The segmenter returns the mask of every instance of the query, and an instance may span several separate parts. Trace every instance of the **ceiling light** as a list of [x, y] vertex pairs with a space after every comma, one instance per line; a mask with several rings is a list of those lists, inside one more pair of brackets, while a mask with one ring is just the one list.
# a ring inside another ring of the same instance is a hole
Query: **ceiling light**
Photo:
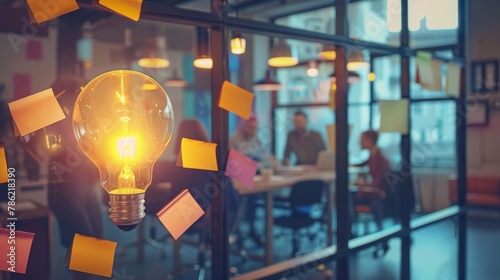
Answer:
[[334, 46], [327, 46], [318, 54], [318, 58], [322, 60], [331, 61], [335, 60], [336, 58], [336, 51]]
[[315, 61], [311, 61], [308, 63], [308, 67], [306, 72], [309, 77], [317, 77], [319, 73], [318, 67], [317, 66], [317, 62]]
[[268, 65], [272, 67], [288, 67], [297, 65], [299, 61], [292, 53], [291, 47], [286, 43], [284, 39], [279, 38], [278, 45], [271, 50], [271, 54], [268, 60]]
[[263, 79], [257, 82], [253, 85], [253, 89], [256, 91], [277, 91], [282, 89], [283, 88], [281, 84], [273, 79], [271, 76], [271, 74], [270, 70], [266, 70], [266, 77]]
[[240, 54], [244, 54], [246, 49], [246, 40], [240, 35], [242, 34], [235, 34], [231, 39], [230, 41], [231, 53], [239, 55]]
[[365, 60], [363, 52], [359, 50], [353, 50], [350, 55], [349, 58], [347, 65], [347, 70], [352, 71], [357, 71], [363, 69], [369, 68], [370, 64]]

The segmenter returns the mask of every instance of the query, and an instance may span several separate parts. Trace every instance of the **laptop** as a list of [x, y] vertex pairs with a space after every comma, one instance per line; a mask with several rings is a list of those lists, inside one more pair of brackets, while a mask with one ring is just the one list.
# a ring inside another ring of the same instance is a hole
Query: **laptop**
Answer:
[[335, 164], [336, 160], [334, 152], [324, 151], [320, 151], [317, 157], [316, 163], [316, 167], [318, 170], [325, 171], [335, 170]]

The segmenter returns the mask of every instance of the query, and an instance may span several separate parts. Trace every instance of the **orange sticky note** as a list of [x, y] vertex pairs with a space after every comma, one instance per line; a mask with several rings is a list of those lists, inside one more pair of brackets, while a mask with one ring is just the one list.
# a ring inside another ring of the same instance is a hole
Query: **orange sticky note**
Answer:
[[217, 144], [190, 139], [186, 138], [182, 138], [181, 144], [181, 148], [182, 166], [186, 168], [200, 169], [205, 170], [218, 171], [218, 166], [216, 154], [216, 148]]
[[12, 102], [8, 104], [13, 119], [15, 132], [15, 136], [24, 136], [65, 118], [65, 116], [51, 88], [43, 91], [26, 97]]
[[205, 213], [186, 188], [185, 190], [178, 195], [158, 212], [157, 216], [165, 227], [176, 240]]
[[75, 234], [71, 250], [69, 269], [82, 272], [103, 276], [108, 278], [112, 276], [112, 269], [114, 261], [114, 256], [117, 243], [110, 241], [82, 235], [78, 234]]
[[252, 110], [252, 106], [254, 95], [251, 93], [227, 81], [223, 83], [219, 100], [219, 107], [235, 114], [245, 119], [249, 119]]
[[37, 23], [41, 23], [78, 9], [79, 9], [76, 0], [50, 1], [31, 0], [27, 0], [28, 8], [31, 12]]
[[138, 22], [141, 12], [142, 6], [142, 0], [99, 0], [99, 4], [121, 15], [131, 19]]
[[[35, 234], [30, 232], [16, 231], [11, 232], [11, 229], [0, 229], [0, 270], [4, 271], [8, 271], [18, 273], [25, 274], [26, 272], [32, 244]], [[7, 221], [7, 226], [9, 223]]]
[[3, 143], [0, 143], [0, 183], [4, 183], [8, 182], [8, 169], [7, 165], [5, 152], [5, 148]]

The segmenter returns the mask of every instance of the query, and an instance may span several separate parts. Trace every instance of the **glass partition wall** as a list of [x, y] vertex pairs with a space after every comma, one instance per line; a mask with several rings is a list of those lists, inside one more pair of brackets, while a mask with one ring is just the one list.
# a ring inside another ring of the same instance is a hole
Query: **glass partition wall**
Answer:
[[[97, 27], [93, 31], [94, 40], [109, 50], [109, 55], [94, 58], [93, 63], [101, 68], [86, 68], [83, 77], [91, 78], [108, 68], [123, 67], [150, 74], [165, 87], [174, 105], [176, 123], [180, 128], [182, 120], [195, 119], [206, 129], [207, 141], [216, 143], [218, 171], [205, 174], [204, 183], [195, 198], [200, 205], [206, 202], [204, 225], [176, 241], [169, 237], [157, 241], [166, 232], [153, 217], [135, 231], [140, 240], [157, 245], [176, 261], [165, 268], [161, 262], [134, 269], [148, 279], [193, 279], [204, 274], [206, 279], [325, 279], [366, 279], [366, 266], [378, 270], [377, 274], [388, 279], [418, 279], [416, 259], [425, 253], [425, 248], [419, 248], [424, 233], [458, 227], [457, 241], [449, 244], [457, 256], [449, 257], [449, 262], [456, 262], [456, 272], [443, 273], [465, 279], [465, 194], [466, 188], [464, 87], [453, 97], [442, 90], [424, 90], [416, 69], [423, 52], [441, 65], [452, 62], [465, 69], [466, 11], [467, 0], [442, 1], [450, 5], [446, 25], [439, 25], [432, 5], [409, 0], [347, 1], [282, 1], [238, 0], [152, 1], [144, 0], [140, 22]], [[229, 150], [241, 148], [237, 143], [239, 133], [251, 133], [258, 143], [261, 154], [254, 188], [243, 188], [226, 176], [225, 169]], [[146, 45], [150, 36], [164, 46], [169, 60], [169, 69], [145, 69], [134, 58], [128, 65], [102, 63], [104, 59], [112, 61], [128, 47]], [[253, 93], [254, 97], [250, 119], [243, 119], [218, 107], [220, 93], [225, 80]], [[297, 153], [288, 154], [290, 135], [305, 116], [308, 132], [317, 131], [323, 164], [316, 158], [306, 161]], [[374, 180], [368, 167], [359, 165], [371, 157], [365, 137], [379, 146], [380, 156], [388, 161], [381, 180], [387, 186], [382, 193], [365, 188]], [[382, 102], [407, 100], [408, 107], [394, 117], [408, 120], [402, 133], [382, 128], [384, 114], [393, 112], [382, 108]], [[304, 161], [308, 167], [326, 165], [326, 170], [305, 169], [301, 175], [293, 173]], [[442, 222], [435, 228], [421, 229], [433, 223], [456, 217], [457, 223]], [[78, 1], [83, 9], [101, 9], [85, 1]], [[173, 147], [164, 154], [165, 160], [178, 156]], [[456, 178], [453, 196], [447, 184], [451, 177]], [[445, 81], [447, 68], [442, 66], [437, 72]], [[125, 257], [117, 259], [118, 263], [126, 261]], [[185, 272], [175, 271], [180, 266]]]

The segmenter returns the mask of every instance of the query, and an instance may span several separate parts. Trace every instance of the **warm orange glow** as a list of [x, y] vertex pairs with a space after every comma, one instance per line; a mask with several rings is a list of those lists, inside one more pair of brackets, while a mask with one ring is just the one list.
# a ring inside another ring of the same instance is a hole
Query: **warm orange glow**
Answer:
[[142, 58], [138, 60], [139, 67], [140, 66], [144, 68], [167, 68], [170, 64], [170, 63], [167, 59], [161, 58]]
[[207, 57], [201, 57], [199, 58], [198, 58], [193, 61], [193, 65], [197, 68], [204, 69], [212, 69], [213, 65], [213, 61], [211, 58]]
[[268, 59], [268, 65], [274, 67], [287, 67], [294, 66], [298, 64], [298, 59], [294, 57], [273, 57]]

